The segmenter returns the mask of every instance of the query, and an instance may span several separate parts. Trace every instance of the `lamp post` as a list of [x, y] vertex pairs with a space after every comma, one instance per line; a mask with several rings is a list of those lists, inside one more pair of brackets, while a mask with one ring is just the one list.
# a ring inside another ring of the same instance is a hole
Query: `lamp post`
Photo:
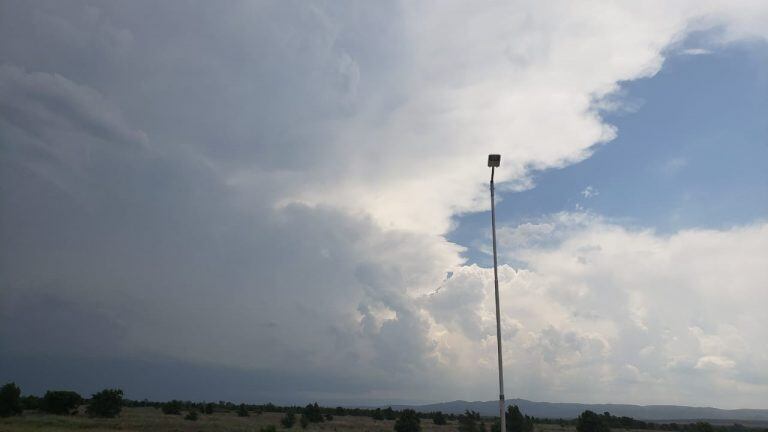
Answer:
[[492, 231], [493, 253], [494, 275], [495, 300], [496, 314], [497, 340], [499, 383], [499, 402], [500, 424], [500, 432], [506, 432], [505, 405], [502, 353], [502, 346], [500, 322], [499, 291], [497, 264], [496, 229], [495, 220], [494, 174], [495, 168], [500, 166], [500, 162], [501, 156], [497, 154], [490, 154], [488, 157], [488, 167], [492, 168], [491, 174], [490, 187], [492, 218]]

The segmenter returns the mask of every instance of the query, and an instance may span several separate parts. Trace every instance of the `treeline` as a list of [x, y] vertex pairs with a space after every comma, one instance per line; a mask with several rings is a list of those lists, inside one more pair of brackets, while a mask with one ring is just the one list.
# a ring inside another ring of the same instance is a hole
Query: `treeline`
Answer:
[[86, 404], [85, 413], [91, 417], [116, 417], [120, 412], [123, 405], [123, 392], [119, 389], [105, 389], [92, 395], [89, 399], [85, 399], [75, 391], [48, 390], [42, 397], [31, 395], [21, 396], [21, 390], [15, 383], [11, 382], [0, 387], [0, 417], [7, 417], [21, 414], [25, 410], [39, 410], [58, 415], [78, 415], [80, 405]]
[[[500, 432], [500, 424], [497, 417], [483, 417], [477, 412], [468, 410], [459, 415], [443, 413], [439, 411], [419, 412], [412, 409], [396, 410], [391, 407], [383, 408], [364, 408], [324, 407], [315, 402], [305, 406], [291, 405], [282, 406], [271, 403], [261, 404], [236, 404], [228, 401], [204, 402], [173, 400], [164, 402], [124, 399], [122, 389], [105, 389], [86, 399], [76, 392], [64, 390], [49, 390], [41, 397], [30, 395], [22, 396], [20, 388], [14, 383], [8, 383], [0, 387], [0, 417], [19, 415], [25, 410], [37, 410], [58, 415], [77, 415], [81, 405], [86, 404], [85, 414], [92, 417], [116, 417], [123, 407], [153, 407], [168, 415], [184, 415], [187, 420], [197, 420], [200, 414], [209, 415], [219, 412], [233, 412], [242, 417], [265, 413], [283, 413], [280, 423], [283, 428], [290, 429], [297, 423], [305, 429], [309, 424], [332, 421], [334, 417], [354, 416], [371, 418], [378, 421], [395, 420], [395, 432], [417, 432], [421, 430], [421, 420], [428, 420], [437, 425], [446, 425], [449, 421], [457, 423], [459, 432]], [[506, 432], [534, 432], [534, 424], [556, 424], [562, 427], [575, 426], [577, 432], [606, 432], [622, 430], [655, 430], [679, 432], [755, 432], [759, 428], [752, 428], [739, 424], [715, 426], [707, 422], [683, 423], [659, 423], [642, 421], [626, 416], [615, 416], [607, 412], [600, 414], [586, 410], [576, 420], [541, 418], [523, 415], [517, 406], [511, 405], [505, 413]], [[274, 432], [277, 428], [270, 426], [261, 432]]]

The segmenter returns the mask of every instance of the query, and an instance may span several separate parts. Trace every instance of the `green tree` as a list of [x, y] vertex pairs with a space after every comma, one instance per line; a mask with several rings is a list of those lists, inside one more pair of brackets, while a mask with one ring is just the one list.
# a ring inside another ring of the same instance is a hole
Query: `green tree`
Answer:
[[409, 409], [404, 409], [400, 414], [396, 421], [394, 425], [394, 430], [397, 432], [420, 432], [421, 430], [420, 417], [419, 419], [418, 415], [415, 410]]
[[249, 413], [247, 407], [243, 402], [238, 408], [236, 412], [239, 417], [245, 417], [249, 416]]
[[437, 425], [445, 425], [447, 424], [447, 420], [445, 416], [441, 411], [437, 411], [433, 416], [433, 423]]
[[693, 431], [696, 432], [714, 432], [714, 428], [713, 427], [710, 423], [706, 422], [697, 422], [693, 427]]
[[306, 417], [308, 421], [312, 423], [316, 423], [323, 422], [323, 416], [320, 408], [317, 402], [307, 405], [303, 410], [302, 415]]
[[287, 411], [281, 420], [281, 424], [285, 429], [289, 429], [293, 427], [296, 421], [294, 412], [292, 411]]
[[204, 405], [203, 410], [204, 414], [213, 414], [215, 409], [215, 404], [213, 403], [208, 403]]
[[0, 387], [0, 417], [7, 417], [22, 414], [21, 396], [21, 390], [13, 381]]
[[123, 404], [123, 391], [120, 389], [105, 389], [92, 395], [85, 412], [91, 417], [99, 417], [112, 418], [117, 416], [121, 412]]
[[73, 391], [52, 391], [48, 390], [41, 401], [40, 408], [44, 411], [52, 414], [61, 415], [68, 415], [82, 403], [82, 397], [77, 393]]
[[576, 427], [578, 432], [609, 432], [610, 430], [608, 426], [604, 423], [603, 418], [599, 415], [589, 410], [586, 410], [578, 417]]
[[506, 432], [533, 432], [533, 422], [531, 418], [527, 416], [523, 416], [517, 405], [510, 405], [505, 413], [506, 427]]
[[162, 412], [167, 415], [180, 415], [182, 408], [182, 402], [178, 400], [171, 400], [171, 401], [163, 403], [161, 407]]
[[466, 410], [464, 414], [459, 415], [458, 420], [459, 424], [458, 428], [459, 432], [480, 432], [480, 428], [479, 424], [480, 420], [480, 414], [477, 412], [469, 410]]

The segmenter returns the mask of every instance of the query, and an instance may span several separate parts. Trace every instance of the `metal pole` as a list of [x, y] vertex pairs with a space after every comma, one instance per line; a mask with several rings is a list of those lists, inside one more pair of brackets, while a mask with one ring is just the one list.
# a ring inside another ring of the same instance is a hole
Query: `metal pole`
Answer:
[[493, 249], [494, 276], [495, 298], [496, 313], [497, 335], [498, 362], [499, 378], [499, 401], [500, 423], [500, 432], [506, 432], [505, 405], [502, 352], [502, 346], [500, 322], [499, 291], [498, 279], [497, 262], [496, 234], [495, 215], [494, 176], [495, 167], [492, 167], [492, 171], [490, 185], [492, 212], [492, 227]]

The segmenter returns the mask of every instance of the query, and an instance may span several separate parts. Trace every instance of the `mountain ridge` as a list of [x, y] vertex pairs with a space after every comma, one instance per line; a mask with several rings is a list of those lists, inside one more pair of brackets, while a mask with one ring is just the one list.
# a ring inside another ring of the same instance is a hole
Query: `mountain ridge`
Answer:
[[[614, 404], [610, 403], [598, 404], [569, 403], [557, 402], [539, 402], [515, 398], [506, 401], [507, 405], [517, 405], [523, 414], [541, 418], [561, 419], [573, 419], [587, 409], [598, 413], [609, 412], [613, 415], [631, 417], [638, 420], [649, 421], [676, 420], [723, 420], [768, 422], [768, 409], [723, 409], [711, 407], [696, 407], [677, 405], [648, 405]], [[396, 409], [411, 408], [421, 411], [439, 411], [456, 414], [462, 413], [467, 409], [476, 411], [485, 416], [493, 416], [498, 414], [498, 401], [469, 401], [457, 400], [455, 401], [421, 405], [402, 405], [392, 406]]]

